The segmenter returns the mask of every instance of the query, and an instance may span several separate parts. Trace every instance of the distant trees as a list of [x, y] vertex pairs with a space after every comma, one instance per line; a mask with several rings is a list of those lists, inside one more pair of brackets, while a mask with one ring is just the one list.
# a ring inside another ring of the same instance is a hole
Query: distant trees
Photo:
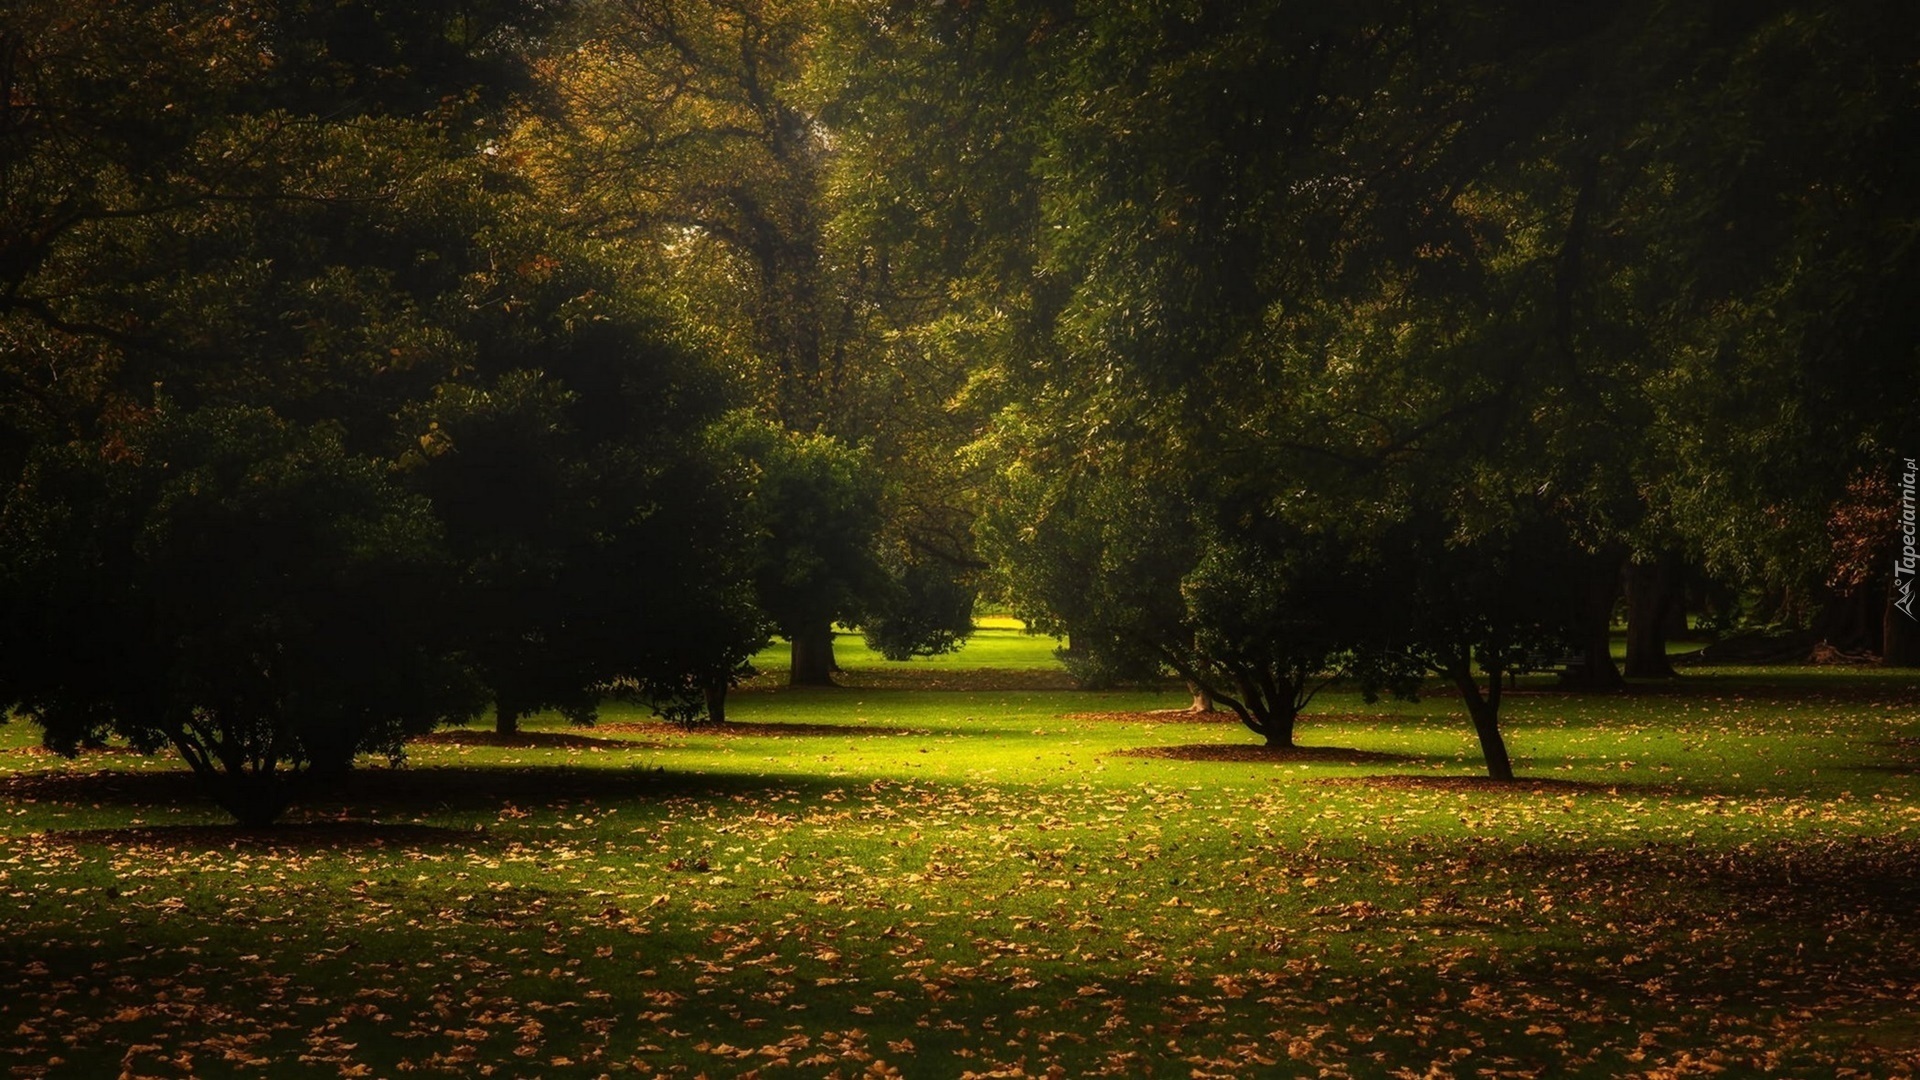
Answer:
[[934, 656], [958, 650], [972, 633], [977, 591], [966, 568], [915, 552], [907, 544], [896, 545], [890, 561], [883, 552], [882, 562], [887, 572], [888, 586], [877, 599], [869, 601], [861, 621], [864, 639], [868, 647], [891, 661], [906, 661], [916, 656]]
[[[957, 647], [972, 628], [957, 612], [967, 608], [975, 565], [965, 513], [945, 481], [955, 440], [939, 438], [947, 398], [964, 380], [965, 363], [939, 369], [901, 329], [905, 312], [927, 312], [929, 282], [901, 274], [892, 261], [891, 244], [858, 204], [844, 140], [860, 137], [858, 125], [834, 126], [840, 105], [826, 26], [832, 7], [808, 0], [637, 0], [585, 9], [577, 29], [586, 40], [553, 63], [557, 114], [527, 129], [519, 143], [566, 214], [567, 228], [621, 252], [642, 272], [658, 277], [720, 353], [752, 413], [802, 437], [790, 447], [817, 465], [834, 456], [863, 460], [860, 504], [840, 503], [825, 472], [806, 482], [770, 458], [760, 463], [773, 490], [761, 500], [766, 549], [760, 591], [769, 615], [793, 644], [792, 683], [823, 685], [834, 668], [831, 622], [861, 612], [890, 656]], [[810, 509], [798, 504], [808, 493], [830, 500]], [[835, 571], [817, 570], [828, 548]], [[778, 584], [799, 574], [814, 585]]]

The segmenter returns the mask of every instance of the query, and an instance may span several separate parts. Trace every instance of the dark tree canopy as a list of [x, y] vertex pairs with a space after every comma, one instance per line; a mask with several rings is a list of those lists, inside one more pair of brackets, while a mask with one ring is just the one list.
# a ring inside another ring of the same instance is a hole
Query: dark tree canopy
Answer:
[[1494, 775], [1512, 772], [1498, 725], [1501, 675], [1542, 654], [1579, 653], [1590, 685], [1617, 685], [1610, 626], [1625, 590], [1631, 678], [1670, 677], [1662, 634], [1692, 581], [1790, 615], [1842, 607], [1889, 663], [1920, 658], [1920, 626], [1893, 606], [1886, 470], [1920, 450], [1914, 290], [1920, 220], [1920, 15], [1893, 0], [1551, 4], [1498, 0], [1155, 4], [469, 1], [141, 5], [23, 0], [0, 11], [0, 441], [9, 651], [0, 680], [63, 750], [118, 732], [144, 747], [174, 746], [250, 820], [277, 814], [291, 790], [272, 777], [325, 773], [489, 699], [502, 729], [543, 708], [586, 721], [607, 693], [638, 695], [672, 717], [715, 717], [771, 630], [793, 642], [793, 682], [829, 683], [836, 623], [897, 658], [958, 647], [982, 581], [1069, 645], [1064, 659], [1088, 683], [1179, 675], [1277, 745], [1328, 679], [1411, 693], [1416, 674], [1439, 674], [1461, 694]]
[[722, 434], [724, 449], [742, 462], [752, 477], [750, 521], [755, 534], [752, 578], [761, 609], [792, 645], [790, 680], [795, 685], [831, 684], [831, 628], [835, 622], [856, 622], [867, 610], [868, 599], [886, 588], [887, 580], [876, 543], [882, 512], [882, 480], [868, 453], [823, 434], [797, 434], [743, 415], [734, 418]]
[[[402, 735], [468, 716], [490, 696], [506, 721], [548, 705], [585, 719], [605, 693], [631, 693], [678, 717], [696, 714], [738, 677], [765, 633], [750, 596], [743, 483], [706, 434], [727, 405], [724, 379], [645, 281], [567, 235], [502, 145], [536, 100], [531, 63], [555, 12], [540, 4], [244, 6], [176, 24], [172, 7], [117, 20], [118, 6], [21, 6], [0, 22], [9, 79], [0, 322], [10, 463], [25, 479], [9, 501], [14, 549], [62, 571], [44, 583], [21, 571], [8, 595], [10, 619], [77, 635], [71, 613], [136, 608], [141, 644], [104, 652], [73, 643], [81, 663], [6, 666], [6, 686], [64, 750], [110, 729], [184, 753], [234, 812], [252, 822], [277, 815], [296, 789], [275, 777], [340, 771], [363, 749], [398, 753]], [[60, 531], [92, 512], [124, 524], [89, 546]], [[336, 591], [287, 576], [306, 560], [313, 575], [344, 574]], [[131, 655], [128, 671], [90, 681], [87, 670]], [[389, 562], [415, 568], [414, 577], [382, 587]], [[198, 508], [182, 491], [239, 517]]]
[[335, 426], [302, 427], [259, 409], [215, 407], [187, 413], [164, 401], [142, 414], [122, 417], [102, 440], [49, 446], [36, 453], [0, 519], [7, 611], [3, 694], [42, 726], [49, 746], [68, 752], [116, 733], [146, 751], [170, 746], [181, 754], [224, 807], [247, 824], [269, 822], [284, 809], [302, 776], [339, 771], [362, 750], [399, 757], [404, 737], [477, 712], [483, 690], [446, 654], [446, 567], [439, 554], [439, 530], [425, 501], [402, 492], [382, 463], [348, 453]]

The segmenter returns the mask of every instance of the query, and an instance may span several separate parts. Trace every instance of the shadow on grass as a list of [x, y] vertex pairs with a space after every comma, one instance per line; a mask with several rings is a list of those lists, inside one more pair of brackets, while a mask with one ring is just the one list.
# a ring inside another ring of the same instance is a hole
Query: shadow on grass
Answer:
[[596, 726], [598, 730], [609, 732], [677, 736], [762, 737], [925, 736], [933, 734], [931, 729], [879, 725], [756, 721], [729, 721], [718, 724], [707, 723], [691, 725], [682, 725], [659, 721], [602, 723]]
[[[582, 802], [701, 800], [736, 802], [782, 794], [807, 798], [860, 785], [852, 779], [801, 774], [718, 774], [667, 771], [661, 768], [571, 765], [427, 764], [400, 767], [370, 766], [352, 771], [341, 783], [311, 790], [298, 799], [284, 822], [261, 833], [270, 836], [291, 828], [328, 829], [357, 819], [378, 819], [387, 815], [496, 810], [504, 804], [552, 808]], [[16, 803], [115, 806], [137, 810], [158, 807], [214, 810], [192, 773], [184, 769], [29, 772], [0, 778], [0, 799]], [[142, 827], [163, 833], [173, 829], [236, 828], [193, 824]], [[376, 830], [397, 827], [360, 820], [360, 824]]]
[[1899, 776], [1911, 776], [1920, 775], [1920, 738], [1906, 737], [1896, 737], [1888, 739], [1876, 740], [1869, 744], [1886, 752], [1882, 755], [1886, 760], [1857, 764], [1846, 767], [1851, 771], [1887, 774]]
[[1138, 711], [1100, 711], [1060, 713], [1057, 718], [1068, 720], [1085, 720], [1103, 722], [1158, 724], [1240, 725], [1240, 719], [1232, 712], [1218, 711], [1207, 713], [1196, 713], [1183, 708]]
[[415, 823], [387, 823], [351, 818], [332, 820], [284, 822], [267, 828], [250, 828], [234, 824], [192, 824], [56, 830], [43, 834], [46, 841], [134, 848], [195, 849], [325, 850], [400, 848], [412, 849], [469, 846], [486, 840], [485, 830], [446, 827]]
[[520, 732], [505, 734], [496, 731], [452, 729], [433, 732], [409, 740], [409, 745], [445, 745], [467, 747], [534, 749], [568, 749], [613, 750], [660, 749], [664, 744], [557, 732]]
[[994, 668], [960, 669], [924, 666], [916, 667], [903, 664], [898, 669], [869, 667], [847, 669], [834, 674], [835, 685], [827, 687], [789, 687], [784, 672], [764, 672], [741, 687], [741, 692], [750, 695], [796, 693], [832, 693], [837, 690], [964, 691], [981, 692], [1004, 691], [1054, 691], [1079, 689], [1071, 677], [1061, 669], [998, 669]]
[[1413, 755], [1333, 747], [1274, 747], [1258, 745], [1190, 744], [1177, 746], [1151, 747], [1114, 751], [1104, 756], [1166, 759], [1187, 761], [1288, 764], [1297, 763], [1318, 763], [1359, 765], [1388, 763], [1407, 764], [1427, 760]]
[[1499, 850], [1469, 852], [1466, 861], [1497, 862], [1521, 875], [1562, 880], [1619, 881], [1700, 881], [1726, 889], [1742, 901], [1726, 911], [1729, 918], [1753, 920], [1776, 916], [1796, 925], [1815, 925], [1830, 918], [1846, 921], [1861, 908], [1892, 915], [1898, 923], [1920, 930], [1920, 882], [1911, 869], [1920, 859], [1920, 841], [1908, 836], [1788, 837], [1767, 848], [1715, 849], [1646, 840], [1633, 844], [1618, 836], [1616, 846], [1582, 849], [1507, 842]]

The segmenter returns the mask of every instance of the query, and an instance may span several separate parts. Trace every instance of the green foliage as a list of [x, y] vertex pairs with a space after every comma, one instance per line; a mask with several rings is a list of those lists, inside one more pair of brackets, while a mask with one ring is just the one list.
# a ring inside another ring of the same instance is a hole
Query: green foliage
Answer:
[[[982, 516], [982, 540], [1038, 615], [1110, 654], [1095, 666], [1125, 671], [1124, 651], [1205, 676], [1175, 656], [1195, 632], [1215, 661], [1303, 651], [1289, 629], [1300, 626], [1322, 671], [1368, 657], [1483, 655], [1496, 668], [1526, 641], [1592, 642], [1610, 604], [1574, 588], [1627, 557], [1754, 536], [1740, 569], [1779, 578], [1808, 542], [1867, 443], [1816, 456], [1804, 418], [1820, 412], [1863, 430], [1905, 430], [1806, 367], [1806, 355], [1907, 356], [1912, 340], [1874, 285], [1813, 295], [1853, 266], [1903, 267], [1911, 231], [1900, 198], [1826, 200], [1814, 190], [1903, 192], [1907, 155], [1866, 153], [1868, 124], [1895, 131], [1912, 92], [1910, 32], [1892, 46], [1869, 29], [1879, 5], [1794, 5], [1734, 19], [1701, 6], [1468, 4], [1416, 16], [1393, 5], [1329, 8], [1278, 1], [1213, 10], [1120, 6], [1076, 12], [986, 4], [920, 15], [860, 38], [876, 59], [848, 66], [877, 99], [891, 78], [912, 89], [886, 116], [920, 115], [897, 127], [871, 204], [919, 211], [915, 252], [939, 252], [953, 301], [926, 330], [987, 357], [964, 404], [998, 413], [979, 458], [1005, 501]], [[1471, 589], [1481, 614], [1397, 622], [1383, 604], [1364, 633], [1315, 614], [1307, 583], [1350, 579], [1311, 554], [1318, 544], [1340, 553], [1356, 584], [1406, 566], [1440, 577], [1402, 590], [1456, 608], [1447, 563], [1551, 575], [1536, 593], [1562, 611], [1518, 611], [1511, 590]], [[1890, 331], [1891, 349], [1843, 334], [1800, 336], [1838, 311]], [[1710, 134], [1714, 109], [1731, 108], [1730, 131], [1764, 124], [1781, 90], [1790, 125], [1744, 137]], [[1762, 271], [1728, 243], [1733, 236], [1781, 264]], [[1841, 55], [1863, 63], [1844, 78], [1811, 75]], [[1759, 138], [1771, 162], [1760, 174], [1740, 163]], [[1718, 416], [1714, 448], [1685, 416]], [[1787, 228], [1764, 204], [1801, 209]], [[1692, 370], [1718, 356], [1726, 377]], [[1834, 160], [1788, 147], [1834, 146]]]
[[896, 556], [888, 570], [887, 590], [878, 598], [869, 602], [861, 624], [867, 646], [894, 662], [958, 651], [972, 633], [976, 590], [960, 569], [947, 562]]
[[1021, 610], [1041, 629], [1070, 636], [1060, 658], [1083, 686], [1097, 688], [1174, 672], [1237, 714], [1249, 728], [1275, 745], [1291, 745], [1294, 718], [1329, 681], [1350, 672], [1361, 657], [1382, 654], [1384, 610], [1367, 566], [1350, 549], [1351, 539], [1332, 529], [1314, 531], [1243, 509], [1201, 479], [1184, 480], [1172, 466], [1153, 473], [1150, 456], [1111, 446], [1101, 457], [1133, 464], [1140, 473], [1074, 469], [1052, 482], [1021, 464], [1007, 468], [995, 510], [981, 521], [983, 548], [1007, 568], [1010, 590]]
[[753, 580], [761, 608], [779, 629], [790, 638], [815, 625], [858, 621], [872, 597], [886, 589], [886, 576], [875, 545], [882, 513], [882, 481], [867, 453], [827, 435], [787, 432], [771, 424], [736, 414], [717, 434], [721, 450], [743, 463], [751, 478], [751, 522], [758, 540]]
[[[771, 623], [793, 639], [795, 673], [826, 680], [834, 621], [859, 620], [889, 656], [952, 649], [965, 632], [976, 541], [1039, 627], [1071, 634], [1067, 663], [1089, 682], [1183, 674], [1276, 743], [1327, 676], [1403, 682], [1409, 657], [1451, 674], [1485, 736], [1497, 735], [1498, 673], [1545, 643], [1577, 636], [1599, 671], [1613, 566], [1684, 555], [1755, 591], [1824, 584], [1833, 558], [1823, 533], [1850, 484], [1914, 442], [1916, 209], [1914, 19], [1881, 0], [1785, 3], [1734, 12], [1701, 2], [1558, 6], [1479, 0], [1438, 9], [1271, 0], [1222, 7], [984, 3], [915, 7], [746, 2], [234, 4], [206, 12], [25, 0], [0, 18], [0, 470], [37, 477], [60, 446], [110, 447], [157, 416], [260, 415], [334, 437], [348, 458], [394, 463], [433, 510], [454, 572], [445, 603], [458, 654], [492, 688], [502, 723], [547, 706], [585, 720], [605, 687], [627, 687], [679, 717], [716, 707]], [[708, 428], [735, 404], [778, 419]], [[644, 630], [662, 615], [697, 631], [673, 640]]]
[[999, 568], [1016, 611], [1036, 631], [1069, 639], [1059, 656], [1083, 687], [1100, 688], [1161, 675], [1166, 661], [1158, 645], [1181, 640], [1184, 630], [1178, 582], [1192, 556], [1191, 537], [1179, 503], [1168, 493], [1102, 474], [1046, 471], [1016, 460], [999, 474], [999, 484], [978, 524], [982, 552]]
[[349, 454], [336, 427], [295, 425], [264, 410], [216, 408], [183, 413], [164, 403], [99, 440], [47, 447], [36, 454], [0, 520], [7, 611], [3, 695], [42, 727], [48, 747], [68, 754], [116, 733], [144, 751], [170, 746], [185, 758], [220, 803], [244, 823], [269, 822], [284, 809], [305, 774], [337, 772], [363, 750], [399, 758], [405, 737], [473, 715], [478, 691], [442, 653], [446, 627], [437, 610], [445, 584], [438, 529], [424, 500], [402, 493], [379, 463]]
[[[704, 438], [726, 403], [718, 372], [618, 266], [561, 233], [504, 143], [527, 100], [529, 63], [553, 12], [544, 3], [236, 7], [181, 32], [166, 8], [116, 25], [110, 6], [82, 4], [68, 16], [31, 4], [0, 20], [10, 98], [32, 106], [8, 115], [7, 216], [0, 223], [0, 336], [11, 465], [71, 444], [110, 449], [151, 414], [262, 415], [328, 432], [343, 453], [411, 489], [434, 531], [441, 586], [413, 599], [436, 628], [396, 652], [391, 671], [413, 671], [410, 649], [428, 650], [436, 667], [412, 675], [430, 696], [454, 665], [477, 676], [507, 719], [552, 704], [586, 718], [608, 686], [642, 695], [673, 715], [693, 715], [737, 677], [766, 636], [748, 589], [742, 486]], [[270, 740], [253, 748], [250, 769], [304, 768], [311, 749]], [[341, 770], [368, 741], [354, 734], [316, 762]], [[51, 598], [26, 591], [12, 610], [29, 622]], [[94, 711], [98, 727], [139, 706], [125, 697]], [[292, 557], [270, 536], [258, 538], [263, 559]], [[648, 630], [662, 616], [688, 628], [679, 636]], [[235, 443], [221, 460], [240, 461], [251, 443]], [[253, 821], [279, 809], [264, 795]]]
[[5, 121], [0, 128], [0, 318], [12, 432], [56, 430], [91, 411], [100, 392], [143, 395], [160, 379], [183, 405], [214, 398], [264, 405], [318, 392], [330, 376], [417, 371], [436, 354], [432, 336], [414, 320], [423, 294], [445, 286], [436, 270], [460, 266], [457, 218], [490, 171], [472, 150], [496, 125], [525, 55], [513, 47], [547, 19], [538, 4], [285, 6], [239, 4], [189, 17], [170, 7], [36, 3], [10, 5], [0, 20]]
[[[492, 689], [502, 731], [526, 714], [557, 707], [584, 724], [609, 687], [625, 687], [688, 719], [705, 709], [705, 694], [735, 682], [767, 632], [749, 597], [753, 527], [743, 516], [748, 491], [734, 464], [713, 451], [707, 432], [723, 401], [714, 372], [647, 303], [625, 290], [587, 251], [502, 232], [494, 248], [519, 269], [493, 283], [503, 299], [479, 313], [445, 321], [471, 343], [474, 371], [404, 410], [417, 445], [407, 456], [409, 482], [432, 499], [463, 572], [454, 604], [462, 650]], [[680, 628], [671, 634], [653, 629], [664, 617]]]

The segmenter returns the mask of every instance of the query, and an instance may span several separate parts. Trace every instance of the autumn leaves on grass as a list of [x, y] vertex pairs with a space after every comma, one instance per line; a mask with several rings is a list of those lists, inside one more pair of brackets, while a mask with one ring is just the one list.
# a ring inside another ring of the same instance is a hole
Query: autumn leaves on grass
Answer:
[[[1382, 766], [1419, 764], [1427, 759], [1414, 755], [1339, 747], [1303, 746], [1282, 747], [1250, 744], [1197, 743], [1113, 750], [1104, 756], [1113, 757], [1238, 764]], [[1388, 773], [1371, 775], [1316, 778], [1315, 783], [1402, 789], [1438, 789], [1507, 792], [1616, 792], [1625, 789], [1647, 791], [1650, 785], [1548, 778], [1520, 778], [1510, 781], [1477, 776]], [[1151, 724], [1238, 724], [1237, 718], [1228, 713], [1198, 713], [1171, 709], [1129, 712], [1091, 712], [1063, 714], [1063, 718], [1104, 722]], [[1342, 714], [1341, 720], [1383, 719]]]
[[[1204, 743], [1145, 747], [1112, 751], [1106, 756], [1223, 763], [1334, 764], [1356, 765], [1413, 763], [1420, 759], [1409, 755], [1347, 748]], [[1223, 712], [1202, 713], [1169, 709], [1131, 712], [1092, 712], [1064, 714], [1063, 718], [1101, 722], [1158, 724], [1238, 725], [1240, 720], [1234, 714]]]

